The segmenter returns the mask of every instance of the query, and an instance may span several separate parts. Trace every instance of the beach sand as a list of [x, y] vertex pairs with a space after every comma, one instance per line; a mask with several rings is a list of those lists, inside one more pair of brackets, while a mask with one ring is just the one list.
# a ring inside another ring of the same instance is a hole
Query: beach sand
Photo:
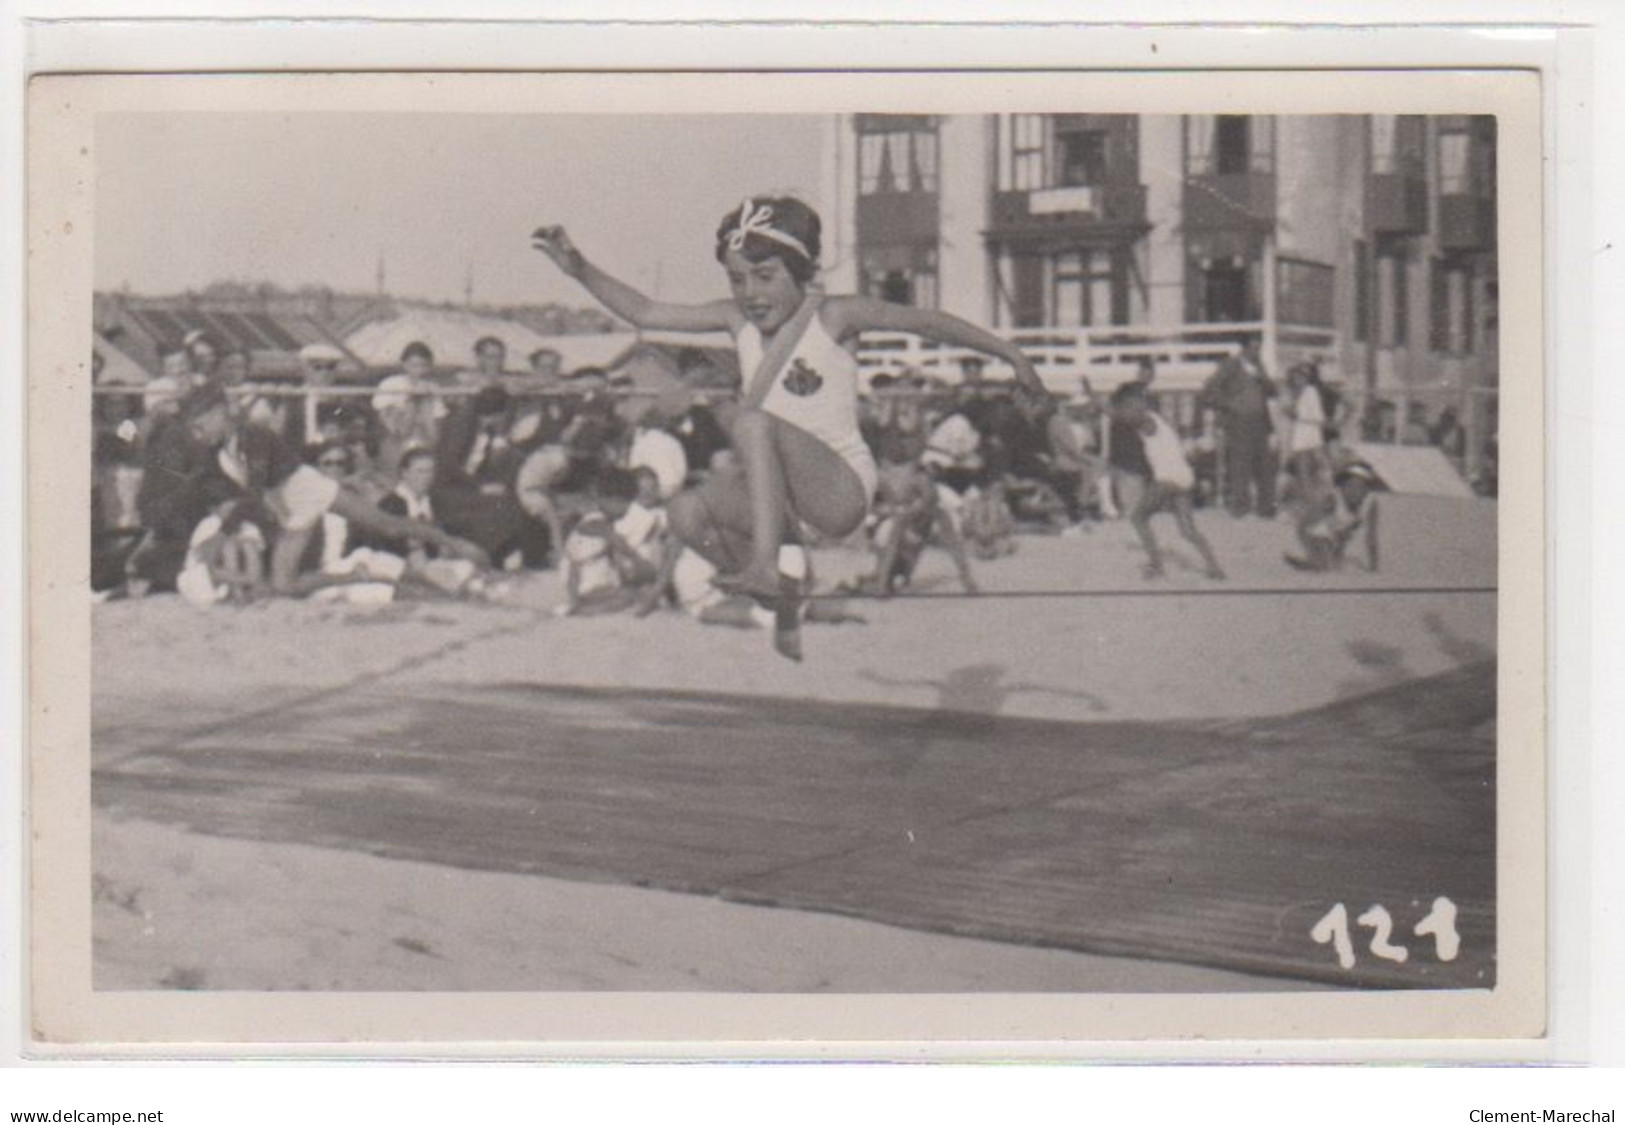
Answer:
[[[1494, 594], [1457, 590], [1495, 583], [1494, 503], [1385, 496], [1383, 573], [1298, 574], [1280, 561], [1295, 545], [1288, 523], [1198, 516], [1231, 577], [1221, 584], [1203, 579], [1170, 521], [1158, 521], [1172, 575], [1159, 584], [1138, 577], [1143, 558], [1126, 523], [1107, 524], [1080, 536], [1021, 536], [1016, 556], [976, 566], [984, 590], [1014, 597], [960, 598], [946, 557], [929, 552], [915, 584], [924, 597], [850, 603], [867, 623], [807, 627], [804, 665], [775, 658], [764, 634], [701, 627], [673, 610], [647, 618], [555, 619], [556, 575], [528, 577], [508, 605], [421, 603], [366, 609], [289, 602], [199, 611], [170, 596], [104, 604], [93, 608], [93, 757], [97, 768], [294, 704], [378, 685], [532, 684], [730, 693], [758, 697], [864, 703], [1073, 721], [1242, 719], [1304, 710], [1493, 658], [1496, 626]], [[367, 989], [1022, 990], [1198, 990], [1293, 987], [1291, 982], [1209, 969], [979, 941], [794, 910], [757, 907], [629, 886], [585, 884], [541, 875], [472, 871], [293, 844], [230, 839], [100, 809], [94, 814], [95, 974], [97, 988]], [[814, 564], [825, 587], [864, 565], [853, 551], [819, 551]]]

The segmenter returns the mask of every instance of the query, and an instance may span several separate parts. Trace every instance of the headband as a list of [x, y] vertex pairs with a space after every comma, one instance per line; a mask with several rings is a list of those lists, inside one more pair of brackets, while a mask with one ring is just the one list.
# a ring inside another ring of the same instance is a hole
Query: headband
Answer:
[[772, 226], [773, 208], [765, 203], [758, 207], [752, 199], [746, 198], [737, 213], [737, 225], [723, 237], [729, 250], [742, 251], [747, 237], [753, 235], [777, 242], [793, 250], [810, 263], [812, 257], [805, 245], [797, 238]]

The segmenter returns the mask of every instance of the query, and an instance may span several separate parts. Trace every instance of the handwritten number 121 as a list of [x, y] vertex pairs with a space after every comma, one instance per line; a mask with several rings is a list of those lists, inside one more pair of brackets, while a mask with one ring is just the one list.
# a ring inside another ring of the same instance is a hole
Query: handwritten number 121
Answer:
[[[1453, 961], [1460, 952], [1460, 939], [1455, 927], [1457, 908], [1449, 898], [1441, 896], [1434, 900], [1430, 912], [1415, 924], [1412, 933], [1419, 937], [1434, 937], [1436, 958], [1445, 962]], [[1318, 921], [1310, 932], [1311, 939], [1320, 944], [1331, 944], [1343, 969], [1353, 969], [1356, 959], [1350, 933], [1348, 912], [1344, 903], [1338, 903]], [[1398, 963], [1405, 963], [1409, 957], [1409, 949], [1391, 942], [1394, 927], [1392, 917], [1384, 906], [1374, 905], [1357, 917], [1356, 924], [1373, 931], [1369, 945], [1370, 952], [1377, 957]]]

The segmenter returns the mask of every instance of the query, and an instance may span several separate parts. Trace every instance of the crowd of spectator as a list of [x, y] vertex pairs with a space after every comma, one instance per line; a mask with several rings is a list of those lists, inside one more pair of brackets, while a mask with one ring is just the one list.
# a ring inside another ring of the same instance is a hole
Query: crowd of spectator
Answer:
[[[563, 372], [556, 352], [540, 349], [515, 376], [501, 339], [480, 339], [469, 367], [448, 373], [425, 343], [408, 344], [395, 371], [365, 383], [340, 381], [345, 353], [324, 343], [302, 349], [298, 383], [280, 388], [253, 379], [252, 358], [196, 333], [162, 356], [160, 374], [130, 392], [96, 396], [92, 587], [104, 598], [173, 589], [198, 606], [290, 595], [364, 603], [411, 597], [503, 598], [516, 571], [557, 568], [563, 577], [560, 613], [648, 612], [673, 603], [705, 622], [764, 625], [762, 609], [719, 590], [713, 569], [674, 538], [664, 516], [667, 502], [709, 472], [732, 471], [727, 433], [731, 403], [698, 392], [690, 379], [658, 395], [634, 394], [599, 367]], [[979, 360], [966, 360], [954, 385], [914, 374], [876, 375], [860, 405], [862, 431], [881, 469], [875, 503], [864, 530], [874, 565], [850, 587], [882, 597], [908, 585], [927, 547], [948, 551], [966, 592], [978, 590], [974, 567], [1017, 550], [1017, 528], [1078, 536], [1103, 520], [1128, 519], [1146, 548], [1148, 578], [1163, 570], [1152, 518], [1166, 511], [1215, 579], [1224, 572], [1192, 518], [1193, 508], [1221, 504], [1237, 518], [1291, 512], [1304, 551], [1291, 564], [1321, 570], [1342, 564], [1342, 546], [1365, 528], [1375, 566], [1374, 477], [1342, 440], [1352, 412], [1312, 365], [1299, 365], [1278, 384], [1251, 343], [1220, 364], [1198, 394], [1176, 398], [1159, 389], [1151, 360], [1107, 398], [1082, 379], [1070, 397], [1034, 401], [985, 376]], [[1433, 444], [1460, 463], [1467, 436], [1454, 410], [1398, 412], [1378, 401], [1357, 419], [1361, 440]]]

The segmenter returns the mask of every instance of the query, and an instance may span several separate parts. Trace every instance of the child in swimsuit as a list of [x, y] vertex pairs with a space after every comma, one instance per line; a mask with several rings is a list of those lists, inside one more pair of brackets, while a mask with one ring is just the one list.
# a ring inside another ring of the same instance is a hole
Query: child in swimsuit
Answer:
[[560, 226], [537, 229], [534, 244], [613, 312], [640, 329], [697, 332], [728, 331], [735, 339], [745, 383], [730, 429], [739, 472], [713, 472], [701, 487], [672, 499], [667, 511], [674, 534], [719, 568], [727, 588], [773, 605], [780, 623], [774, 642], [781, 653], [799, 660], [799, 579], [792, 577], [799, 548], [781, 553], [803, 523], [821, 535], [838, 540], [862, 525], [877, 486], [875, 464], [859, 432], [857, 362], [851, 349], [862, 331], [900, 331], [980, 352], [1008, 363], [1027, 394], [1045, 394], [1034, 367], [1014, 345], [952, 315], [863, 297], [825, 295], [816, 287], [822, 226], [816, 212], [796, 199], [775, 197], [748, 200], [725, 216], [717, 231], [716, 258], [726, 271], [733, 297], [703, 304], [681, 305], [651, 299], [598, 268], [583, 256]]

